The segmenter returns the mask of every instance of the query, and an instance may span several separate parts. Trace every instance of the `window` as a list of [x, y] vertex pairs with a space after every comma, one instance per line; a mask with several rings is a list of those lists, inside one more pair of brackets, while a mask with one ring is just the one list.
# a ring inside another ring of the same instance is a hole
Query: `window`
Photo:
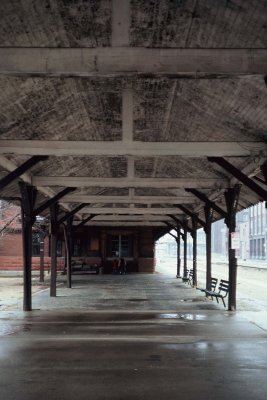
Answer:
[[[61, 240], [57, 240], [57, 248], [56, 252], [58, 257], [61, 257], [62, 255], [62, 244]], [[51, 239], [49, 236], [49, 257], [51, 257]]]
[[117, 258], [126, 257], [132, 257], [133, 253], [133, 243], [132, 236], [130, 235], [122, 235], [118, 234], [120, 235], [109, 235], [108, 238], [108, 246], [107, 253], [108, 257], [119, 257]]
[[38, 232], [34, 232], [32, 238], [32, 256], [39, 256], [40, 254], [40, 234]]
[[73, 238], [72, 247], [72, 256], [75, 257], [80, 257], [82, 252], [81, 251], [81, 239], [76, 239], [78, 238], [74, 239]]

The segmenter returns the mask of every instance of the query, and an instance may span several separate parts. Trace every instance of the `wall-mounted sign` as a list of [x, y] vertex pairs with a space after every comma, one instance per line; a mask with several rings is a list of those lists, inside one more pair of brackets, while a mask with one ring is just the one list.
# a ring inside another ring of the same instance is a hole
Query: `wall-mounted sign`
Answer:
[[232, 233], [231, 234], [231, 249], [239, 249], [240, 247], [240, 236], [239, 232], [234, 232]]

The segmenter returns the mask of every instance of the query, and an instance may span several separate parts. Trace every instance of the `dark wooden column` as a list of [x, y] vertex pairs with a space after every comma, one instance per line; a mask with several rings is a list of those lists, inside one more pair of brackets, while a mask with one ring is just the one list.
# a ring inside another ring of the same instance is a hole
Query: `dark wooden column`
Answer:
[[32, 253], [32, 226], [35, 220], [33, 213], [34, 205], [36, 199], [37, 193], [36, 188], [23, 182], [19, 183], [21, 194], [21, 207], [22, 229], [23, 260], [23, 283], [24, 287], [23, 302], [23, 311], [32, 311], [32, 300], [31, 277]]
[[177, 277], [180, 277], [181, 275], [181, 250], [180, 246], [181, 242], [181, 230], [179, 225], [178, 224], [176, 229], [177, 235], [176, 241], [177, 245]]
[[228, 308], [229, 311], [236, 311], [236, 294], [237, 272], [237, 260], [235, 256], [235, 249], [232, 248], [232, 235], [235, 231], [236, 225], [236, 216], [238, 201], [241, 185], [237, 184], [232, 188], [228, 189], [224, 194], [227, 208], [227, 217], [225, 221], [228, 228], [228, 246], [229, 268], [229, 285]]
[[193, 282], [192, 282], [194, 287], [198, 286], [197, 285], [197, 214], [196, 216], [192, 216], [192, 231], [191, 235], [193, 240]]
[[54, 203], [54, 204], [50, 206], [50, 216], [51, 222], [50, 220], [51, 226], [50, 231], [51, 233], [50, 240], [50, 244], [51, 266], [50, 288], [50, 296], [52, 297], [56, 297], [56, 292], [57, 270], [57, 241], [58, 225], [57, 221], [58, 217], [58, 213], [59, 207], [57, 203]]
[[206, 288], [207, 290], [211, 290], [211, 278], [212, 274], [211, 257], [211, 230], [213, 215], [213, 209], [208, 205], [207, 204], [204, 208], [206, 225], [205, 225], [204, 229], [206, 236]]
[[71, 288], [72, 286], [72, 252], [73, 232], [73, 216], [71, 216], [67, 221], [67, 244], [68, 242], [67, 249], [66, 249], [68, 254], [67, 255], [67, 288]]
[[106, 263], [106, 249], [107, 233], [105, 231], [101, 231], [100, 236], [100, 245], [101, 259], [102, 267], [104, 268], [104, 272], [108, 272], [108, 269]]
[[45, 233], [41, 228], [40, 230], [40, 272], [39, 281], [43, 283], [44, 281], [44, 243]]
[[184, 241], [184, 277], [188, 276], [187, 275], [186, 271], [187, 269], [187, 227], [185, 226], [183, 227], [184, 231], [184, 239], [183, 237]]

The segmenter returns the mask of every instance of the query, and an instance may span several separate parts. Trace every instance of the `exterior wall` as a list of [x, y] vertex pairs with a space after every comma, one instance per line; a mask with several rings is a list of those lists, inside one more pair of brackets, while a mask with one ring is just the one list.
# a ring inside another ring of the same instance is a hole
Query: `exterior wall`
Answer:
[[[0, 269], [5, 270], [23, 270], [22, 245], [22, 237], [21, 232], [11, 232], [6, 234], [0, 238]], [[46, 237], [44, 243], [44, 264], [45, 270], [49, 270], [51, 265], [50, 261], [49, 252], [49, 239], [50, 238]], [[40, 266], [40, 256], [32, 256], [32, 270], [38, 270]], [[58, 257], [58, 270], [62, 270], [64, 268], [64, 250], [63, 252], [63, 256]]]
[[138, 240], [138, 245], [139, 249], [138, 254], [138, 271], [144, 273], [153, 273], [155, 270], [155, 264], [154, 251], [155, 245], [153, 231], [152, 229], [143, 229], [139, 231]]
[[[121, 229], [111, 229], [107, 228], [103, 229], [91, 227], [84, 227], [74, 232], [73, 239], [73, 246], [75, 253], [72, 257], [72, 264], [75, 265], [97, 265], [103, 267], [105, 273], [112, 273], [112, 263], [114, 259], [108, 252], [108, 240], [111, 235], [129, 235], [131, 238], [131, 256], [125, 257], [128, 272], [153, 273], [155, 268], [154, 251], [154, 233], [153, 229], [126, 229], [122, 227]], [[15, 231], [6, 232], [0, 239], [0, 269], [7, 270], [22, 270], [23, 266], [22, 249], [22, 238], [21, 231]], [[65, 263], [65, 250], [63, 234], [59, 234], [59, 239], [61, 242], [62, 254], [57, 258], [58, 266], [58, 270], [63, 270]], [[44, 241], [44, 261], [45, 269], [49, 270], [50, 266], [49, 245], [49, 239], [47, 236]], [[38, 270], [40, 265], [40, 256], [32, 256], [32, 270]]]

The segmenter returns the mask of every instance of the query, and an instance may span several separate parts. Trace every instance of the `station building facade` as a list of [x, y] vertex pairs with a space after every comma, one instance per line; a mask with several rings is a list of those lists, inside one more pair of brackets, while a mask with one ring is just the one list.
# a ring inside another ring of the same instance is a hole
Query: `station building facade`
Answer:
[[[148, 227], [118, 227], [114, 228], [104, 227], [84, 226], [82, 227], [73, 229], [72, 248], [72, 260], [73, 264], [95, 265], [103, 267], [104, 272], [108, 273], [112, 272], [112, 264], [115, 259], [124, 258], [127, 264], [127, 269], [129, 272], [154, 273], [155, 261], [154, 253], [156, 240], [166, 232], [166, 228]], [[20, 207], [13, 206], [7, 207], [1, 207], [0, 222], [0, 268], [8, 270], [22, 269], [22, 246], [21, 223]], [[39, 269], [40, 264], [41, 242], [44, 241], [44, 265], [46, 269], [50, 269], [50, 239], [42, 224], [37, 222], [33, 227], [32, 264], [32, 269]], [[62, 230], [59, 231], [57, 245], [57, 265], [59, 270], [64, 270], [66, 261], [66, 252], [64, 234]]]

